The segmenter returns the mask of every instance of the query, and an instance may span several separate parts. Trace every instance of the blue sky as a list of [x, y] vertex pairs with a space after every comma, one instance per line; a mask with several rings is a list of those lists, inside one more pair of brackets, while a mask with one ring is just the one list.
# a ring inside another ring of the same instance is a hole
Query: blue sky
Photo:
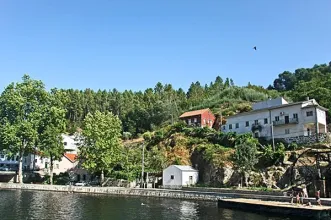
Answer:
[[[142, 90], [154, 86], [157, 82], [170, 83], [176, 88], [182, 87], [186, 90], [192, 81], [200, 81], [203, 85], [215, 79], [217, 75], [233, 78], [236, 84], [245, 85], [249, 82], [265, 86], [271, 83], [278, 74], [286, 70], [292, 71], [300, 67], [309, 67], [331, 61], [331, 0], [310, 1], [296, 0], [230, 0], [159, 0], [122, 0], [118, 1], [108, 0], [89, 1], [81, 0], [58, 0], [54, 1], [34, 0], [1, 0], [0, 5], [0, 91], [11, 82], [20, 80], [24, 73], [28, 73], [34, 78], [43, 80], [48, 88], [76, 88], [109, 89], [116, 88], [121, 91], [125, 89]], [[256, 45], [257, 52], [251, 48]]]

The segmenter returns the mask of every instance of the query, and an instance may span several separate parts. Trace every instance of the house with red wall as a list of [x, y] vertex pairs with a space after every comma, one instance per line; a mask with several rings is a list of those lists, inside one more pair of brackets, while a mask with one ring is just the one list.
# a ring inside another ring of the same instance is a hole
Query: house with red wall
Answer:
[[209, 108], [205, 109], [204, 109], [186, 112], [182, 114], [179, 118], [184, 121], [189, 125], [199, 126], [200, 127], [204, 127], [208, 126], [208, 127], [212, 128], [214, 123], [216, 119], [215, 115], [213, 114]]

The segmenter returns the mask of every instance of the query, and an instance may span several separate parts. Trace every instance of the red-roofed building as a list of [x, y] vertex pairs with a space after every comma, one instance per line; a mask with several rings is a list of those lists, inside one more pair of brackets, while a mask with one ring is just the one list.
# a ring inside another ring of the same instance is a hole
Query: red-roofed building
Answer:
[[182, 114], [179, 118], [184, 121], [189, 125], [193, 125], [201, 127], [205, 127], [207, 126], [211, 128], [212, 128], [214, 123], [216, 119], [215, 115], [213, 114], [209, 108], [205, 109], [204, 109], [186, 112]]

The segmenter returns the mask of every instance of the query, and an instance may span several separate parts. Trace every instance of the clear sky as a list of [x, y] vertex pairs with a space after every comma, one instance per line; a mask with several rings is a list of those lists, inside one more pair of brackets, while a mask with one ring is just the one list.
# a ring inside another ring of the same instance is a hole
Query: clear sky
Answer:
[[[236, 84], [245, 85], [249, 82], [265, 86], [273, 82], [278, 74], [286, 70], [292, 71], [300, 67], [311, 67], [315, 64], [328, 63], [331, 59], [331, 0], [203, 0], [100, 0], [96, 1], [74, 0], [0, 0], [0, 91], [11, 82], [20, 80], [24, 73], [28, 73], [34, 78], [43, 80], [48, 88], [74, 88], [111, 89], [115, 87], [121, 91], [125, 89], [142, 90], [154, 86], [157, 82], [170, 83], [176, 88], [182, 87], [186, 90], [192, 81], [199, 81], [204, 84], [214, 80], [217, 75], [233, 78]], [[257, 51], [252, 50], [257, 45]]]

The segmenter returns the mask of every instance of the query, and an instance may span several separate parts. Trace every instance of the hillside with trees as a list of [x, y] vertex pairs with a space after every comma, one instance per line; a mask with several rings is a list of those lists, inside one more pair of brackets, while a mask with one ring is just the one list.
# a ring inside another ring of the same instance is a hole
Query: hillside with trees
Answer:
[[[288, 71], [279, 74], [278, 78], [274, 80], [273, 84], [267, 88], [271, 90], [276, 90], [282, 94], [284, 94], [289, 97], [294, 101], [298, 101], [305, 100], [306, 97], [315, 98], [319, 104], [331, 110], [331, 62], [328, 64], [315, 65], [311, 68], [302, 68], [296, 69], [293, 73]], [[328, 123], [330, 123], [330, 112], [328, 112]]]
[[157, 83], [154, 88], [149, 88], [144, 91], [140, 91], [134, 92], [130, 90], [120, 92], [115, 89], [109, 91], [101, 90], [95, 91], [88, 89], [83, 91], [70, 89], [60, 91], [66, 94], [65, 103], [67, 124], [68, 132], [74, 132], [78, 127], [82, 127], [82, 123], [87, 114], [98, 111], [102, 112], [109, 111], [118, 116], [122, 122], [124, 132], [129, 136], [136, 137], [148, 131], [152, 131], [162, 127], [173, 123], [178, 120], [178, 116], [185, 111], [203, 108], [211, 108], [214, 113], [218, 115], [229, 115], [250, 110], [252, 102], [263, 100], [269, 97], [276, 97], [279, 95], [277, 91], [264, 89], [263, 87], [250, 85], [243, 87], [236, 86], [232, 80], [227, 78], [224, 81], [219, 75], [215, 81], [203, 86], [198, 81], [191, 84], [187, 92], [180, 88], [176, 89], [170, 84], [165, 84]]

